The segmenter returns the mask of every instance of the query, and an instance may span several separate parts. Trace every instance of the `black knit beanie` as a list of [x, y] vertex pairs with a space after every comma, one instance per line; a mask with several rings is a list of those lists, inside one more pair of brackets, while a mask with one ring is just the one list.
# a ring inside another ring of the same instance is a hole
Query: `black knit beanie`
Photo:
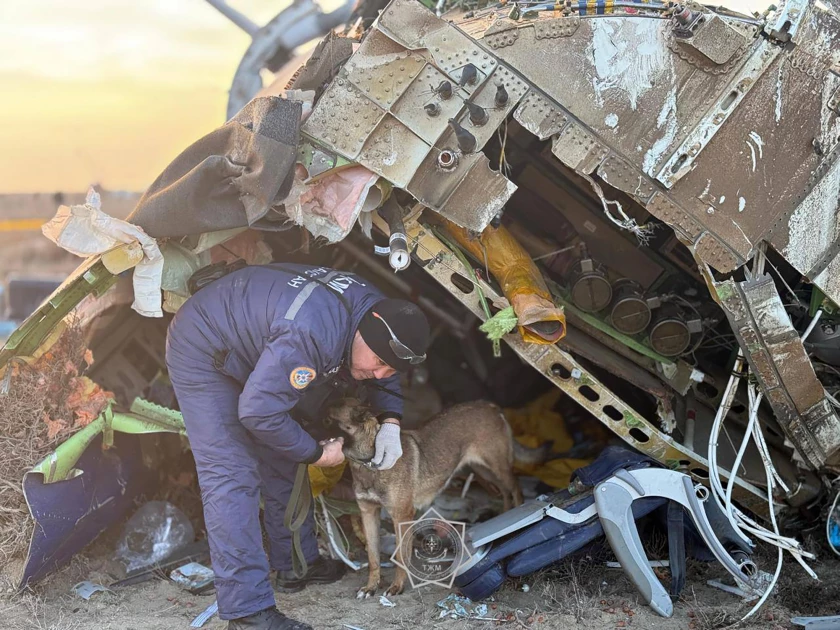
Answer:
[[375, 304], [364, 316], [358, 329], [364, 341], [378, 357], [391, 367], [402, 372], [407, 371], [411, 366], [410, 361], [398, 358], [389, 345], [391, 337], [385, 324], [373, 314], [375, 313], [388, 324], [400, 342], [408, 347], [416, 355], [425, 355], [430, 337], [429, 324], [423, 311], [413, 302], [397, 299], [385, 299]]

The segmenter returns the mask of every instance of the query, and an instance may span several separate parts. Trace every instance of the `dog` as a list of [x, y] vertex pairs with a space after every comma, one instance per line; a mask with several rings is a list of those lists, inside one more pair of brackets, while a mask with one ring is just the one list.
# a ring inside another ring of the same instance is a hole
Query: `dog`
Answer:
[[[379, 534], [381, 508], [385, 507], [395, 524], [415, 520], [415, 511], [427, 509], [457, 471], [468, 465], [475, 474], [495, 486], [502, 494], [505, 511], [522, 503], [522, 494], [512, 471], [514, 459], [514, 442], [510, 428], [500, 408], [492, 403], [480, 401], [456, 405], [435, 415], [419, 429], [401, 431], [402, 456], [390, 470], [377, 471], [365, 465], [374, 455], [379, 422], [369, 408], [356, 399], [346, 399], [329, 410], [328, 418], [344, 435], [343, 451], [351, 469], [355, 494], [361, 513], [362, 527], [367, 544], [369, 571], [367, 584], [357, 592], [357, 599], [368, 598], [375, 594], [380, 582]], [[392, 583], [385, 592], [389, 597], [403, 592], [407, 575], [403, 568], [398, 566]]]

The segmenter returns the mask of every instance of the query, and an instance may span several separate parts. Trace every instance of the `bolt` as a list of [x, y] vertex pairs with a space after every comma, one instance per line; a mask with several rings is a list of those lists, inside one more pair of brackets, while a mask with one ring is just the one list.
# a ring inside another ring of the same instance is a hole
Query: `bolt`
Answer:
[[439, 105], [433, 102], [428, 104], [424, 106], [425, 111], [429, 117], [435, 117], [439, 114], [441, 109]]

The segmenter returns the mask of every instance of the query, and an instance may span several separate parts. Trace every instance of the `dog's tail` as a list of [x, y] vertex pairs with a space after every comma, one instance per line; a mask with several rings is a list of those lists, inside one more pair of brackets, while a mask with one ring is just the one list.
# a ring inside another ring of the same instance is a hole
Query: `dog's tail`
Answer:
[[513, 436], [512, 428], [502, 409], [498, 408], [499, 414], [503, 420], [512, 446], [513, 463], [520, 465], [538, 465], [544, 463], [552, 458], [553, 442], [547, 441], [536, 447], [527, 447], [518, 442]]
[[514, 462], [519, 465], [537, 465], [542, 464], [552, 458], [553, 444], [551, 441], [547, 441], [536, 447], [526, 447], [514, 439], [513, 442], [513, 454]]

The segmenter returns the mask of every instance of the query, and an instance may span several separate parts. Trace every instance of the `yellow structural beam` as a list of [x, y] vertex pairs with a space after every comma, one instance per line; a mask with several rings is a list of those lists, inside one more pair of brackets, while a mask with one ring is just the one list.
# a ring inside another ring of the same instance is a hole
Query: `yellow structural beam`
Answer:
[[40, 230], [41, 226], [46, 222], [44, 219], [12, 219], [10, 220], [0, 220], [0, 233], [7, 232], [32, 231]]

